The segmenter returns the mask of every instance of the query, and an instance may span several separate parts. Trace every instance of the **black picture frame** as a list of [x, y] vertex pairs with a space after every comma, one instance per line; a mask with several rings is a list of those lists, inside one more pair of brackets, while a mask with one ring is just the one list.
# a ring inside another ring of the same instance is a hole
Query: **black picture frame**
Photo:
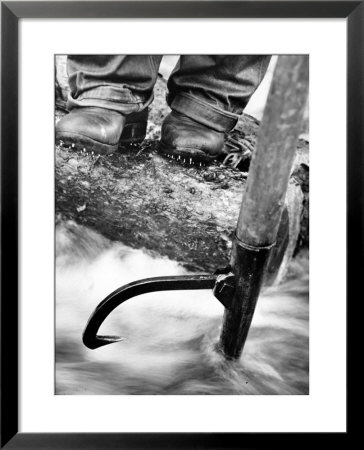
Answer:
[[[176, 449], [217, 449], [270, 447], [279, 443], [280, 447], [295, 448], [297, 443], [304, 445], [314, 437], [315, 444], [327, 443], [327, 435], [323, 433], [163, 433], [19, 433], [18, 428], [18, 270], [19, 259], [18, 228], [18, 80], [18, 23], [21, 18], [252, 18], [347, 18], [347, 72], [348, 76], [347, 99], [347, 247], [347, 301], [359, 292], [358, 284], [364, 272], [362, 231], [363, 227], [363, 185], [362, 181], [364, 137], [364, 1], [197, 1], [193, 2], [173, 1], [166, 2], [158, 1], [88, 2], [76, 1], [58, 2], [1, 2], [1, 448], [12, 449], [103, 449], [171, 448]], [[352, 432], [348, 421], [347, 433], [335, 433], [335, 443], [345, 445]]]

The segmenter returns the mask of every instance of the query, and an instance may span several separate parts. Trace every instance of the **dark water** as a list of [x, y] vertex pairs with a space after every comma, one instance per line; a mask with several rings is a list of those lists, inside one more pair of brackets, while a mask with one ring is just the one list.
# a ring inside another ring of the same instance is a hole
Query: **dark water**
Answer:
[[132, 299], [115, 310], [102, 326], [100, 333], [123, 335], [127, 340], [94, 350], [86, 349], [81, 340], [82, 332], [90, 314], [98, 303], [111, 291], [124, 284], [142, 278], [153, 276], [183, 274], [188, 273], [176, 263], [164, 258], [153, 258], [140, 250], [134, 250], [120, 244], [113, 244], [91, 230], [68, 222], [57, 227], [56, 292], [56, 394], [215, 394], [308, 394], [308, 260], [302, 259], [293, 265], [291, 279], [280, 286], [268, 289], [261, 295], [242, 357], [238, 362], [227, 362], [213, 350], [220, 333], [223, 308], [209, 291], [170, 292], [149, 294]]

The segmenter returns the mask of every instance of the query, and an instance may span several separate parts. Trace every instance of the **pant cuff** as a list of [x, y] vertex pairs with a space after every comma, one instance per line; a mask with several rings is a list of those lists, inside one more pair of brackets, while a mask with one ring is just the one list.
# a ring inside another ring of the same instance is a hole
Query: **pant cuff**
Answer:
[[103, 86], [95, 89], [92, 89], [82, 93], [76, 99], [69, 93], [67, 101], [67, 107], [70, 111], [75, 108], [90, 107], [98, 107], [111, 110], [127, 115], [132, 113], [141, 111], [147, 107], [153, 100], [153, 92], [146, 101], [141, 101], [143, 100], [127, 90], [123, 91], [117, 91], [111, 87], [107, 86]]
[[189, 117], [190, 118], [218, 132], [227, 132], [232, 130], [236, 126], [239, 116], [220, 109], [206, 102], [199, 99], [188, 93], [179, 93], [171, 98], [170, 93], [167, 97], [167, 101], [170, 107], [174, 110]]

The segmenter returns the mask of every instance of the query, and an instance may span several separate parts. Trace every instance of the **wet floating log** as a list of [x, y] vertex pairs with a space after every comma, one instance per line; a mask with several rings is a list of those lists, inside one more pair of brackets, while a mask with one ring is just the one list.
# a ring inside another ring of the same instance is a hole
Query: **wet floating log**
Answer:
[[[155, 141], [148, 141], [139, 148], [131, 149], [113, 155], [93, 157], [84, 153], [56, 147], [56, 206], [57, 220], [72, 220], [93, 228], [112, 240], [121, 241], [135, 248], [143, 248], [181, 262], [187, 269], [210, 272], [227, 265], [229, 261], [232, 239], [237, 222], [241, 199], [245, 188], [246, 176], [239, 171], [217, 165], [206, 167], [184, 166], [157, 155]], [[297, 181], [293, 178], [290, 183], [288, 193], [288, 213], [286, 219], [289, 223], [289, 234], [286, 256], [296, 248], [301, 229], [299, 220], [303, 210], [303, 193]], [[280, 244], [288, 238], [284, 227], [280, 239]]]

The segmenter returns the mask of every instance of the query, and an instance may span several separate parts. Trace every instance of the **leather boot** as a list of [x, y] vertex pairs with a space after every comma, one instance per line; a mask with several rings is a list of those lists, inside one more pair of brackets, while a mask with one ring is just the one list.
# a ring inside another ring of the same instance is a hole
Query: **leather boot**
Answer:
[[114, 152], [118, 149], [119, 145], [123, 145], [139, 143], [143, 141], [145, 137], [147, 124], [148, 109], [125, 116], [115, 111], [98, 107], [84, 107], [71, 110], [71, 112], [60, 119], [56, 126], [56, 142], [62, 141], [63, 145], [80, 150], [86, 149], [86, 151], [101, 154], [109, 154]]
[[224, 145], [224, 133], [216, 131], [205, 126], [176, 111], [172, 111], [165, 119], [162, 125], [161, 134], [161, 140], [159, 145], [159, 149], [161, 153], [167, 156], [190, 164], [198, 162], [209, 162], [215, 159], [223, 153]]

